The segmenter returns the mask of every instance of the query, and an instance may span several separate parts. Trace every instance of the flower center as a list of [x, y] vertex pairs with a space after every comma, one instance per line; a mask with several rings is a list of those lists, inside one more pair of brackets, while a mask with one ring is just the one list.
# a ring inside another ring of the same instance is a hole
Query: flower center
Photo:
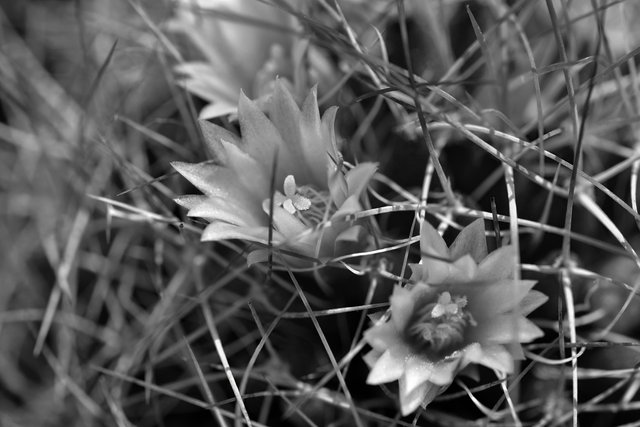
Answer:
[[308, 226], [312, 227], [322, 222], [325, 218], [329, 218], [335, 211], [334, 206], [330, 199], [328, 191], [319, 191], [310, 186], [297, 186], [293, 175], [288, 175], [284, 181], [284, 194], [277, 192], [275, 197], [275, 201], [278, 206], [282, 206], [287, 212], [295, 216]]
[[466, 296], [453, 296], [446, 291], [440, 294], [437, 301], [416, 308], [407, 328], [406, 332], [409, 339], [421, 349], [428, 349], [438, 353], [449, 350], [463, 342], [465, 328], [468, 324], [475, 325], [476, 323], [471, 314], [464, 310], [467, 304]]

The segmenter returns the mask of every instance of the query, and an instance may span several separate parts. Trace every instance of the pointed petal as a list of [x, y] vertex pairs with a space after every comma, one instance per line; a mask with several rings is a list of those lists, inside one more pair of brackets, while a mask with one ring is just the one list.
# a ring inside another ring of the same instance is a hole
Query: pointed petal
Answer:
[[439, 395], [443, 393], [449, 386], [439, 386], [431, 383], [427, 383], [426, 391], [421, 404], [422, 407], [426, 407], [428, 405]]
[[406, 416], [412, 413], [422, 405], [426, 405], [427, 396], [432, 396], [431, 401], [438, 393], [439, 387], [436, 386], [430, 383], [425, 383], [410, 392], [403, 392], [404, 388], [404, 379], [400, 377], [399, 384], [400, 393], [399, 394], [401, 410], [402, 415]]
[[469, 364], [474, 363], [482, 357], [483, 351], [483, 347], [478, 343], [471, 343], [459, 351], [460, 362], [456, 370], [457, 373], [467, 368]]
[[358, 212], [362, 210], [362, 208], [358, 200], [358, 197], [354, 195], [348, 198], [340, 205], [338, 210], [331, 216], [332, 220], [340, 218], [345, 216], [351, 214]]
[[459, 364], [460, 358], [452, 358], [454, 359], [440, 361], [436, 364], [433, 370], [430, 378], [430, 382], [436, 385], [443, 386], [450, 385], [454, 378], [457, 373], [457, 369]]
[[500, 248], [492, 252], [479, 264], [477, 276], [477, 280], [499, 280], [513, 277], [513, 271], [516, 266], [515, 264], [516, 256], [515, 249], [511, 244]]
[[321, 120], [322, 135], [329, 138], [328, 151], [329, 159], [330, 157], [329, 163], [334, 166], [340, 164], [342, 160], [339, 148], [338, 149], [335, 128], [335, 120], [338, 108], [339, 107], [334, 106], [328, 108], [324, 113]]
[[378, 359], [367, 377], [367, 384], [373, 385], [377, 385], [397, 380], [399, 378], [404, 374], [404, 359], [399, 358], [390, 351], [385, 351]]
[[322, 163], [323, 158], [309, 159], [304, 156], [302, 145], [306, 136], [301, 134], [300, 124], [302, 119], [300, 111], [293, 97], [289, 91], [285, 86], [282, 79], [275, 80], [274, 91], [269, 104], [269, 116], [275, 127], [281, 136], [284, 144], [280, 149], [288, 152], [296, 168], [296, 174], [300, 181], [306, 183], [313, 182], [309, 169], [310, 162], [318, 162]]
[[[266, 245], [268, 242], [268, 229], [265, 227], [256, 227], [252, 228], [244, 227], [239, 227], [235, 225], [219, 221], [211, 223], [205, 228], [201, 237], [201, 241], [214, 241], [236, 239], [258, 242]], [[275, 242], [277, 237], [283, 238], [280, 236], [274, 233], [274, 240]]]
[[187, 216], [192, 217], [200, 217], [211, 221], [216, 220], [220, 220], [236, 224], [241, 224], [254, 226], [261, 225], [266, 225], [266, 218], [261, 209], [257, 210], [255, 204], [245, 204], [242, 199], [211, 197], [199, 195], [187, 195], [173, 199], [177, 204], [188, 209]]
[[240, 88], [240, 82], [221, 71], [220, 67], [214, 67], [209, 63], [196, 61], [179, 64], [174, 68], [175, 72], [183, 77], [179, 77], [179, 83], [190, 92], [208, 101], [216, 103], [223, 103], [229, 105], [235, 104], [237, 99], [237, 95]]
[[475, 342], [486, 343], [504, 344], [512, 342], [529, 342], [543, 335], [542, 331], [533, 323], [519, 314], [503, 314], [490, 319], [486, 319], [478, 323], [478, 326], [469, 330], [468, 335], [468, 339]]
[[327, 134], [323, 134], [323, 129], [321, 122], [317, 100], [317, 87], [314, 86], [309, 93], [304, 101], [302, 106], [300, 127], [302, 135], [301, 142], [301, 146], [312, 176], [314, 184], [319, 188], [323, 188], [326, 182], [326, 170], [329, 159], [328, 153], [332, 151], [331, 144], [331, 138], [334, 136]]
[[215, 119], [223, 116], [227, 116], [233, 114], [237, 114], [237, 108], [236, 104], [227, 101], [222, 99], [212, 103], [208, 104], [203, 107], [199, 113], [198, 116], [199, 119], [204, 120]]
[[[266, 170], [271, 170], [274, 155], [277, 149], [278, 157], [278, 169], [282, 170], [291, 164], [287, 155], [287, 150], [280, 134], [273, 124], [259, 108], [256, 104], [241, 93], [238, 108], [239, 120], [244, 148], [249, 155], [255, 159], [259, 159], [263, 165], [267, 166]], [[285, 177], [280, 174], [276, 174], [276, 178], [277, 182], [282, 182]], [[286, 159], [283, 163], [282, 159]]]
[[395, 327], [393, 323], [388, 321], [384, 323], [373, 326], [363, 333], [363, 337], [371, 347], [379, 351], [385, 351], [393, 347], [399, 347], [401, 348], [405, 345], [399, 332]]
[[264, 169], [264, 165], [250, 155], [243, 151], [238, 146], [221, 139], [221, 144], [224, 148], [227, 155], [227, 164], [229, 168], [236, 172], [238, 181], [244, 188], [248, 192], [254, 195], [257, 200], [261, 201], [269, 197], [269, 185], [270, 181], [268, 172]]
[[408, 265], [412, 273], [410, 277], [411, 280], [417, 282], [426, 282], [428, 277], [428, 273], [425, 268], [423, 264], [409, 263]]
[[443, 259], [453, 261], [450, 257], [448, 248], [444, 240], [433, 226], [427, 221], [423, 221], [422, 225], [420, 245], [421, 248], [422, 258], [433, 256]]
[[436, 367], [434, 363], [425, 358], [419, 357], [414, 355], [414, 356], [407, 358], [405, 365], [404, 388], [405, 393], [409, 393], [422, 384], [429, 381], [433, 374], [433, 372]]
[[378, 165], [375, 163], [365, 162], [359, 164], [347, 172], [345, 176], [347, 183], [348, 194], [357, 196], [358, 198], [364, 192], [374, 174], [376, 173]]
[[247, 256], [247, 266], [251, 267], [256, 264], [268, 261], [271, 251], [267, 249], [258, 249], [250, 252]]
[[[273, 222], [274, 228], [288, 238], [297, 236], [306, 230], [308, 228], [297, 218], [288, 212], [283, 208], [278, 206], [274, 206], [273, 211]], [[263, 209], [268, 215], [270, 202], [268, 199], [263, 202]]]
[[349, 227], [344, 230], [338, 234], [336, 238], [336, 242], [356, 242], [360, 241], [363, 235], [366, 231], [363, 226], [357, 225]]
[[226, 152], [221, 143], [222, 140], [227, 141], [236, 146], [240, 146], [241, 142], [239, 137], [227, 130], [219, 126], [204, 120], [199, 120], [198, 124], [203, 135], [206, 146], [213, 159], [220, 159], [221, 162], [226, 162]]
[[455, 260], [469, 253], [476, 263], [480, 263], [487, 255], [488, 251], [486, 242], [485, 233], [484, 220], [480, 218], [474, 221], [463, 229], [458, 235], [449, 250], [451, 258]]
[[520, 306], [522, 301], [527, 295], [536, 282], [531, 280], [524, 280], [516, 281], [512, 279], [498, 280], [500, 281], [486, 283], [486, 282], [479, 283], [473, 286], [468, 286], [465, 294], [468, 298], [468, 303], [467, 308], [474, 316], [479, 321], [486, 318], [491, 318], [498, 314], [511, 312]]
[[422, 257], [424, 271], [427, 273], [426, 281], [430, 284], [440, 284], [448, 282], [467, 282], [475, 277], [477, 269], [477, 265], [470, 255], [466, 255], [453, 262], [448, 262], [429, 257], [423, 254], [423, 259]]
[[179, 173], [207, 196], [228, 197], [234, 197], [235, 194], [243, 194], [242, 187], [238, 185], [237, 175], [233, 171], [225, 167], [209, 163], [201, 163], [197, 164], [178, 162], [171, 162], [171, 166]]
[[188, 216], [193, 217], [198, 217], [207, 219], [211, 221], [216, 220], [231, 223], [240, 226], [255, 227], [264, 225], [264, 212], [248, 210], [241, 207], [231, 199], [223, 199], [215, 197], [210, 197], [200, 204], [189, 210]]
[[549, 299], [546, 295], [536, 290], [532, 290], [524, 297], [520, 303], [520, 313], [525, 316], [526, 316], [543, 304]]
[[471, 364], [467, 366], [461, 371], [460, 371], [459, 375], [463, 375], [468, 377], [472, 379], [477, 382], [481, 381], [480, 380], [480, 373], [477, 364]]
[[384, 352], [373, 349], [363, 356], [363, 359], [369, 368], [372, 368]]
[[503, 345], [494, 345], [482, 346], [482, 355], [478, 360], [474, 360], [474, 362], [507, 374], [513, 373], [514, 369], [514, 361], [512, 356]]
[[452, 268], [449, 273], [450, 275], [447, 280], [452, 281], [470, 281], [475, 278], [477, 271], [477, 265], [475, 261], [469, 254], [467, 254], [457, 259], [452, 264]]
[[174, 202], [183, 207], [189, 210], [202, 203], [207, 200], [207, 196], [199, 195], [183, 195], [178, 197], [174, 198]]
[[333, 172], [329, 173], [328, 180], [328, 187], [331, 199], [336, 206], [342, 206], [348, 195], [348, 185], [344, 175], [342, 173], [337, 167]]
[[509, 352], [515, 361], [516, 360], [523, 360], [526, 358], [521, 344], [519, 343], [510, 342], [503, 345]]

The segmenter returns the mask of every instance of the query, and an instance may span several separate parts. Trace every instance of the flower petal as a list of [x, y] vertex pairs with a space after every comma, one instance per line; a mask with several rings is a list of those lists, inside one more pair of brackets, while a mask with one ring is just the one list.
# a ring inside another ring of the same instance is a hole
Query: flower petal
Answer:
[[[530, 280], [522, 280], [504, 279], [493, 282], [483, 282], [474, 284], [474, 286], [466, 286], [467, 290], [465, 294], [468, 298], [468, 303], [467, 308], [474, 316], [479, 321], [486, 318], [493, 317], [498, 314], [507, 313], [512, 311], [520, 306], [522, 301], [537, 282]], [[462, 292], [463, 286], [455, 288]]]
[[230, 223], [241, 226], [253, 227], [258, 226], [265, 225], [265, 217], [264, 213], [244, 209], [235, 203], [233, 199], [225, 199], [217, 197], [209, 197], [203, 202], [189, 210], [187, 215], [191, 217], [198, 217], [206, 219], [210, 221], [217, 220]]
[[423, 221], [422, 226], [421, 233], [420, 246], [422, 257], [429, 256], [433, 256], [452, 261], [449, 254], [449, 250], [445, 242], [436, 229], [427, 221]]
[[[329, 194], [330, 192], [331, 199], [336, 206], [342, 206], [347, 198], [348, 194], [348, 185], [344, 175], [342, 173], [339, 168], [334, 168], [333, 172], [330, 172], [327, 180], [328, 184]], [[331, 168], [332, 166], [328, 166]]]
[[415, 389], [423, 383], [428, 382], [433, 375], [437, 365], [427, 359], [416, 355], [413, 355], [406, 359], [405, 365], [404, 386], [404, 392], [409, 393]]
[[204, 106], [198, 115], [198, 118], [203, 120], [214, 119], [219, 117], [226, 116], [232, 114], [237, 113], [237, 107], [235, 103], [232, 103], [225, 100], [220, 100], [213, 103], [211, 103]]
[[230, 143], [225, 140], [221, 140], [221, 144], [225, 149], [227, 156], [227, 166], [236, 173], [238, 182], [244, 187], [245, 191], [255, 196], [257, 200], [261, 201], [265, 198], [269, 197], [269, 173], [259, 161], [240, 149], [238, 146]]
[[515, 261], [516, 257], [515, 249], [511, 244], [500, 248], [492, 252], [480, 263], [478, 268], [477, 279], [482, 280], [498, 280], [513, 277], [513, 272], [516, 265]]
[[223, 103], [227, 105], [231, 105], [236, 104], [237, 92], [241, 85], [241, 83], [223, 71], [207, 62], [192, 61], [176, 65], [173, 70], [179, 75], [183, 75], [178, 80], [179, 84], [191, 92], [199, 97], [209, 101]]
[[470, 255], [465, 255], [453, 262], [447, 262], [427, 256], [424, 253], [422, 259], [423, 270], [426, 274], [426, 282], [430, 284], [440, 284], [448, 282], [467, 282], [475, 277], [477, 269], [477, 265]]
[[485, 235], [484, 219], [480, 218], [468, 225], [458, 234], [455, 240], [449, 249], [449, 252], [452, 259], [456, 260], [464, 255], [469, 254], [477, 264], [480, 262], [486, 257], [488, 252]]
[[[307, 228], [305, 224], [282, 207], [274, 205], [273, 210], [273, 224], [274, 228], [287, 238], [294, 237], [304, 232]], [[270, 204], [270, 199], [265, 199], [262, 206], [265, 213], [269, 214]], [[284, 204], [289, 200], [285, 200]], [[291, 207], [293, 208], [295, 213], [295, 208]]]
[[524, 297], [520, 303], [520, 313], [526, 316], [543, 304], [549, 299], [546, 295], [538, 291], [532, 290]]
[[[241, 227], [220, 221], [216, 221], [209, 224], [204, 230], [201, 239], [203, 241], [215, 241], [237, 239], [257, 242], [264, 244], [268, 244], [268, 227]], [[283, 237], [277, 233], [274, 233], [273, 240], [276, 242]]]
[[228, 168], [221, 166], [207, 163], [195, 164], [179, 162], [172, 162], [171, 165], [183, 176], [207, 196], [212, 197], [218, 197], [235, 201], [239, 206], [248, 211], [256, 212], [256, 206], [258, 209], [263, 198], [258, 198], [255, 194], [249, 191], [242, 186], [238, 177], [234, 171]]
[[483, 343], [487, 343], [504, 344], [512, 342], [529, 342], [543, 335], [542, 331], [533, 323], [519, 314], [503, 314], [492, 318], [478, 322], [478, 326], [469, 330], [468, 337], [471, 341]]
[[[302, 135], [300, 142], [303, 153], [313, 178], [313, 183], [319, 188], [323, 188], [326, 184], [326, 169], [327, 165], [330, 160], [329, 153], [333, 152], [331, 145], [331, 138], [335, 138], [326, 132], [329, 130], [322, 126], [317, 101], [317, 88], [314, 86], [304, 101], [302, 106], [300, 123]], [[334, 116], [327, 116], [327, 121], [336, 117]]]
[[241, 146], [241, 139], [231, 132], [219, 126], [204, 120], [199, 120], [198, 123], [204, 138], [205, 143], [208, 150], [213, 159], [220, 160], [220, 162], [226, 162], [226, 152], [220, 141], [227, 141], [236, 146]]
[[310, 161], [323, 163], [325, 158], [307, 159], [304, 155], [301, 141], [307, 136], [301, 134], [300, 124], [302, 119], [300, 111], [293, 97], [289, 91], [284, 85], [283, 80], [279, 79], [275, 82], [273, 94], [269, 103], [269, 117], [282, 138], [284, 145], [279, 149], [288, 151], [296, 171], [296, 174], [301, 181], [305, 183], [313, 183], [308, 166]]
[[336, 243], [341, 242], [359, 242], [363, 236], [366, 232], [365, 228], [359, 225], [356, 225], [349, 227], [342, 231], [335, 237]]
[[354, 195], [358, 197], [364, 192], [374, 174], [376, 173], [378, 167], [377, 163], [365, 162], [359, 164], [350, 170], [344, 175], [347, 182], [348, 195], [350, 196]]
[[222, 166], [209, 163], [202, 163], [196, 164], [180, 162], [170, 162], [173, 168], [207, 196], [212, 196], [227, 197], [237, 189], [237, 178], [233, 171]]
[[189, 210], [202, 203], [207, 200], [207, 196], [201, 195], [182, 195], [174, 198], [174, 202], [183, 207]]
[[405, 345], [399, 332], [395, 327], [393, 322], [387, 322], [375, 325], [364, 332], [363, 337], [371, 347], [379, 351], [385, 351], [392, 347], [396, 346], [403, 347]]
[[430, 383], [426, 382], [421, 385], [410, 392], [404, 392], [404, 379], [400, 377], [399, 384], [399, 396], [402, 416], [406, 416], [412, 413], [422, 405], [428, 404], [439, 393], [440, 387], [434, 385]]
[[330, 228], [336, 233], [332, 233], [332, 236], [326, 235], [322, 237], [332, 239], [333, 245], [333, 254], [338, 254], [359, 252], [365, 245], [366, 240], [368, 236], [365, 228], [359, 225], [350, 226], [344, 223], [342, 224], [337, 224]]
[[445, 386], [451, 384], [454, 378], [457, 373], [460, 360], [460, 358], [459, 357], [448, 360], [444, 360], [437, 362], [433, 370], [430, 378], [430, 382], [436, 385]]
[[398, 357], [398, 355], [388, 350], [381, 355], [375, 363], [368, 376], [366, 382], [371, 385], [377, 385], [397, 380], [399, 378], [404, 374], [404, 365], [405, 363], [403, 358]]
[[396, 285], [390, 298], [390, 304], [392, 316], [391, 319], [398, 331], [404, 331], [413, 313], [416, 302], [425, 303], [430, 298], [436, 299], [436, 292], [424, 284], [418, 283], [410, 290]]
[[411, 271], [411, 280], [418, 282], [422, 282], [426, 283], [428, 278], [428, 272], [423, 264], [411, 263], [407, 263]]
[[512, 356], [514, 360], [523, 360], [526, 358], [521, 344], [519, 343], [512, 342], [504, 344], [504, 346], [509, 352]]
[[460, 359], [460, 363], [456, 371], [460, 371], [467, 368], [470, 363], [473, 363], [481, 358], [482, 354], [482, 346], [478, 343], [471, 343], [462, 349], [457, 352]]
[[358, 200], [358, 197], [354, 195], [348, 198], [340, 205], [338, 210], [332, 215], [331, 219], [335, 220], [344, 216], [358, 212], [362, 210], [362, 206]]
[[278, 156], [277, 162], [278, 170], [276, 173], [276, 182], [283, 182], [285, 176], [283, 170], [286, 167], [290, 174], [291, 170], [287, 168], [295, 165], [285, 145], [281, 135], [274, 125], [266, 116], [254, 102], [241, 93], [239, 102], [238, 113], [242, 137], [244, 143], [243, 147], [249, 155], [255, 159], [259, 159], [270, 171], [276, 151]]
[[329, 156], [329, 164], [332, 166], [336, 166], [342, 162], [342, 158], [337, 143], [335, 128], [335, 120], [338, 108], [339, 107], [333, 106], [326, 109], [322, 117], [321, 122], [322, 133], [323, 137], [328, 137], [329, 140], [326, 148]]
[[495, 344], [497, 345], [488, 345], [482, 346], [482, 356], [474, 362], [507, 374], [513, 373], [514, 369], [514, 361], [510, 352], [502, 345]]
[[445, 242], [435, 228], [427, 221], [423, 221], [421, 232], [420, 247], [421, 251], [422, 277], [424, 279], [425, 273], [429, 282], [436, 283], [440, 282], [449, 276], [449, 272], [451, 268], [451, 261], [448, 248]]
[[251, 267], [256, 264], [268, 261], [269, 257], [272, 252], [268, 249], [258, 249], [250, 252], [247, 256], [247, 266]]
[[384, 352], [373, 349], [372, 350], [367, 353], [367, 354], [363, 356], [363, 359], [369, 368], [372, 368]]

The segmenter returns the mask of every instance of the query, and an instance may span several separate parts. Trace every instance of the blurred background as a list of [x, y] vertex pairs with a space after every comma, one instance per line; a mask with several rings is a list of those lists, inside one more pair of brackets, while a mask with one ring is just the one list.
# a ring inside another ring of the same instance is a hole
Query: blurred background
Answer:
[[[533, 315], [549, 334], [530, 351], [547, 358], [569, 357], [557, 346], [559, 314], [566, 309], [558, 272], [570, 174], [556, 159], [573, 162], [575, 135], [582, 136], [582, 172], [577, 188], [571, 251], [572, 284], [580, 341], [596, 343], [580, 357], [580, 415], [583, 425], [617, 425], [638, 420], [636, 372], [640, 306], [633, 296], [639, 284], [637, 188], [640, 159], [640, 90], [637, 67], [640, 44], [640, 1], [405, 0], [406, 17], [400, 14], [395, 1], [206, 1], [207, 13], [183, 0], [0, 0], [0, 426], [163, 426], [231, 424], [239, 414], [214, 341], [219, 337], [236, 378], [248, 376], [243, 391], [251, 418], [265, 425], [352, 425], [335, 380], [313, 387], [332, 368], [308, 317], [283, 316], [261, 357], [252, 359], [267, 324], [285, 313], [305, 312], [300, 302], [289, 303], [293, 288], [287, 275], [269, 276], [268, 266], [247, 267], [242, 242], [200, 243], [201, 222], [187, 218], [172, 198], [191, 189], [169, 166], [172, 161], [199, 162], [208, 159], [197, 119], [206, 119], [235, 130], [235, 104], [240, 88], [254, 99], [268, 98], [274, 77], [286, 78], [299, 98], [317, 84], [321, 109], [339, 105], [338, 130], [347, 161], [378, 161], [380, 173], [396, 184], [375, 183], [371, 207], [419, 200], [430, 162], [413, 96], [418, 97], [458, 207], [474, 209], [511, 215], [505, 169], [517, 164], [514, 187], [521, 234], [522, 275], [535, 278], [551, 301]], [[519, 396], [523, 421], [535, 425], [563, 425], [571, 421], [571, 375], [569, 365], [545, 361], [525, 365]], [[374, 290], [369, 280], [334, 267], [318, 275], [299, 275], [317, 309], [386, 303], [394, 281], [383, 278]], [[457, 386], [419, 418], [418, 425], [489, 423], [502, 391], [483, 387], [494, 378], [486, 374], [474, 387], [487, 412]], [[393, 389], [365, 386], [366, 367], [357, 355], [349, 365], [349, 387], [368, 425], [412, 425], [397, 415]], [[339, 358], [349, 353], [363, 328], [364, 313], [344, 313], [323, 318], [321, 326]], [[382, 248], [418, 234], [412, 227], [415, 212], [377, 215]], [[414, 248], [363, 257], [362, 265], [377, 265], [382, 257], [392, 273], [402, 277], [405, 256], [416, 263], [420, 252]], [[462, 226], [470, 219], [448, 204], [444, 186], [435, 179], [429, 201]], [[503, 158], [473, 144], [453, 123], [472, 126]], [[533, 142], [558, 157], [545, 159], [512, 140]], [[329, 296], [319, 282], [344, 290]], [[418, 80], [417, 87], [406, 77], [409, 66]], [[540, 175], [550, 186], [539, 186], [532, 176]], [[574, 87], [567, 88], [565, 71], [572, 76]], [[553, 6], [559, 22], [550, 19], [549, 4]]]

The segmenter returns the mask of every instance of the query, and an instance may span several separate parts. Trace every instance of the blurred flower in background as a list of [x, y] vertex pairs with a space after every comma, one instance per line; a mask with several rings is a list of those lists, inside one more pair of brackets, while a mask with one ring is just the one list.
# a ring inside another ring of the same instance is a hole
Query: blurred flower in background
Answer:
[[[173, 167], [201, 191], [203, 195], [183, 196], [175, 201], [189, 209], [188, 216], [204, 218], [211, 223], [203, 231], [202, 240], [241, 239], [268, 245], [271, 232], [272, 244], [298, 255], [324, 260], [339, 254], [341, 244], [365, 245], [366, 241], [364, 227], [341, 220], [346, 215], [361, 210], [360, 198], [376, 170], [376, 164], [364, 162], [346, 171], [338, 151], [334, 130], [335, 108], [330, 109], [320, 118], [315, 90], [311, 91], [300, 109], [284, 83], [278, 80], [267, 106], [268, 117], [262, 112], [257, 103], [241, 95], [238, 108], [239, 123], [242, 137], [238, 137], [223, 128], [206, 122], [201, 122], [209, 148], [220, 164], [203, 163], [193, 164], [174, 162]], [[287, 255], [286, 260], [293, 266], [306, 262]], [[270, 184], [275, 177], [275, 193], [272, 200]]]
[[[407, 31], [409, 40], [409, 54], [414, 74], [428, 80], [441, 78], [453, 63], [453, 56], [449, 28], [454, 14], [458, 9], [458, 5], [453, 2], [428, 2], [421, 0], [405, 0], [404, 5]], [[378, 56], [382, 54], [380, 35], [385, 44], [385, 50], [388, 54], [390, 62], [405, 66], [406, 58], [399, 30], [401, 20], [396, 0], [341, 0], [340, 4], [346, 20], [358, 37], [359, 41], [367, 53]]]
[[[262, 103], [271, 92], [276, 78], [287, 80], [297, 100], [301, 101], [312, 85], [330, 79], [331, 65], [316, 48], [311, 47], [307, 41], [299, 36], [301, 29], [295, 17], [287, 12], [276, 7], [256, 0], [176, 0], [175, 18], [169, 21], [167, 27], [171, 32], [185, 35], [192, 50], [185, 53], [185, 62], [178, 64], [175, 68], [181, 83], [187, 90], [209, 102], [199, 114], [204, 119], [235, 113], [238, 94], [241, 89], [251, 99], [261, 99]], [[302, 7], [302, 3], [296, 2], [296, 6]]]
[[413, 277], [417, 283], [409, 287], [396, 287], [390, 299], [391, 320], [384, 322], [378, 322], [364, 333], [364, 337], [373, 349], [364, 357], [371, 370], [367, 382], [371, 384], [381, 384], [398, 380], [401, 410], [404, 416], [429, 403], [450, 385], [459, 372], [473, 375], [474, 364], [479, 364], [495, 370], [500, 377], [514, 372], [514, 360], [524, 358], [520, 343], [529, 342], [543, 335], [542, 331], [525, 317], [548, 299], [542, 293], [531, 290], [536, 281], [514, 279], [514, 246], [504, 246], [488, 255], [483, 223], [481, 219], [464, 228], [450, 248], [428, 222], [423, 223], [421, 235], [422, 263], [412, 265]]

